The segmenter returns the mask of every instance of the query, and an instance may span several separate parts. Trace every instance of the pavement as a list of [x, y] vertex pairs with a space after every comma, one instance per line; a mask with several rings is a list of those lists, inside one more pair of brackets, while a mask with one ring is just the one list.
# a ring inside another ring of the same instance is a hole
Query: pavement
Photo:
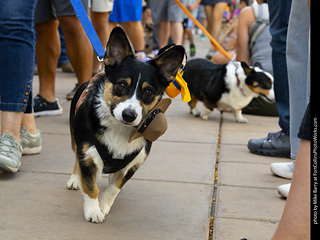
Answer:
[[[289, 159], [265, 157], [251, 154], [246, 146], [249, 139], [265, 137], [268, 132], [279, 130], [277, 117], [268, 117], [245, 115], [249, 122], [245, 124], [236, 123], [232, 113], [221, 113], [217, 110], [212, 113], [207, 121], [192, 116], [186, 103], [182, 102], [180, 96], [176, 97], [166, 113], [168, 124], [168, 131], [154, 143], [150, 154], [146, 162], [136, 173], [116, 199], [112, 208], [104, 223], [94, 224], [86, 222], [83, 215], [83, 198], [80, 191], [67, 190], [65, 186], [73, 169], [75, 158], [72, 151], [68, 123], [70, 102], [65, 99], [66, 93], [71, 90], [76, 82], [75, 74], [63, 73], [57, 69], [56, 94], [64, 110], [63, 116], [40, 117], [36, 119], [36, 126], [42, 131], [43, 149], [39, 155], [23, 156], [21, 168], [17, 174], [0, 173], [0, 201], [1, 205], [0, 230], [0, 239], [89, 239], [134, 240], [205, 240], [209, 239], [220, 240], [237, 240], [244, 238], [251, 240], [263, 240], [271, 239], [279, 221], [286, 201], [277, 194], [277, 186], [291, 181], [273, 176], [269, 169], [270, 163], [291, 161]], [[196, 35], [197, 57], [204, 57], [209, 45], [208, 41], [201, 42]], [[107, 186], [107, 176], [104, 174], [98, 185], [101, 190]], [[34, 95], [38, 92], [38, 77], [34, 76]]]

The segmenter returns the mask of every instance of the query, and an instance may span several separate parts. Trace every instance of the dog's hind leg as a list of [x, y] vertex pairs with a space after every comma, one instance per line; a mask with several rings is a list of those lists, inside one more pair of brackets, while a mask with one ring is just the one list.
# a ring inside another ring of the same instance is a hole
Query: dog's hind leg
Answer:
[[113, 204], [115, 199], [122, 189], [125, 184], [133, 175], [136, 171], [142, 164], [145, 160], [147, 156], [144, 149], [141, 150], [141, 151], [133, 161], [123, 169], [113, 174], [109, 174], [109, 184], [105, 191], [100, 195], [100, 208], [104, 216], [108, 215], [109, 212]]

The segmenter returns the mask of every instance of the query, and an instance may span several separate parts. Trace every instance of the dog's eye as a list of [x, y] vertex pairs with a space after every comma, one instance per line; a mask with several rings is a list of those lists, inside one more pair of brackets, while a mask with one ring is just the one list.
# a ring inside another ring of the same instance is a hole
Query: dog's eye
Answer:
[[152, 90], [147, 88], [146, 90], [145, 88], [144, 94], [147, 96], [151, 96], [152, 94]]
[[127, 82], [119, 82], [117, 85], [118, 90], [122, 90], [121, 91], [125, 89], [126, 89], [127, 84], [125, 83]]

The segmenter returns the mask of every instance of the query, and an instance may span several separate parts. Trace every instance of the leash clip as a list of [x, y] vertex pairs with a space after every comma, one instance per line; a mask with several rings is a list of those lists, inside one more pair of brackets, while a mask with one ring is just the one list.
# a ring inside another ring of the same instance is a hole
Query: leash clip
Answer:
[[99, 57], [100, 56], [97, 56], [97, 60], [100, 62], [103, 62], [104, 59]]

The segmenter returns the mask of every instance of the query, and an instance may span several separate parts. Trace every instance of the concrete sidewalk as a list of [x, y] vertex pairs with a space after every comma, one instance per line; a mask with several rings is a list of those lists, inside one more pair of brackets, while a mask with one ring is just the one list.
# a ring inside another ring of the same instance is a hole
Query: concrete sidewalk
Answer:
[[[210, 217], [213, 223], [212, 235], [214, 240], [238, 240], [245, 237], [249, 240], [259, 240], [270, 239], [279, 221], [285, 202], [277, 193], [277, 186], [290, 181], [273, 176], [269, 170], [270, 163], [291, 160], [265, 157], [250, 154], [246, 145], [250, 138], [265, 137], [268, 132], [278, 130], [277, 118], [263, 117], [245, 115], [249, 122], [245, 124], [236, 123], [232, 114], [226, 112], [220, 117], [220, 112], [216, 111], [210, 115], [208, 121], [204, 121], [189, 114], [189, 106], [176, 97], [166, 113], [169, 127], [166, 133], [154, 143], [150, 155], [145, 163], [125, 186], [117, 198], [104, 223], [94, 224], [86, 222], [83, 216], [83, 198], [80, 191], [69, 191], [64, 187], [72, 172], [75, 158], [71, 148], [68, 121], [70, 102], [65, 99], [66, 93], [71, 90], [76, 82], [75, 75], [57, 72], [56, 92], [64, 111], [62, 116], [36, 118], [37, 127], [42, 131], [43, 149], [39, 155], [23, 156], [21, 168], [17, 174], [0, 173], [0, 200], [1, 206], [0, 229], [0, 239], [101, 239], [122, 240], [127, 239], [140, 240], [163, 239], [172, 240], [181, 239], [204, 240], [209, 238], [210, 226]], [[205, 54], [209, 42], [200, 42], [197, 38], [198, 58]], [[99, 184], [100, 190], [107, 185], [107, 177], [103, 176]], [[34, 93], [38, 92], [38, 77], [34, 77]]]

